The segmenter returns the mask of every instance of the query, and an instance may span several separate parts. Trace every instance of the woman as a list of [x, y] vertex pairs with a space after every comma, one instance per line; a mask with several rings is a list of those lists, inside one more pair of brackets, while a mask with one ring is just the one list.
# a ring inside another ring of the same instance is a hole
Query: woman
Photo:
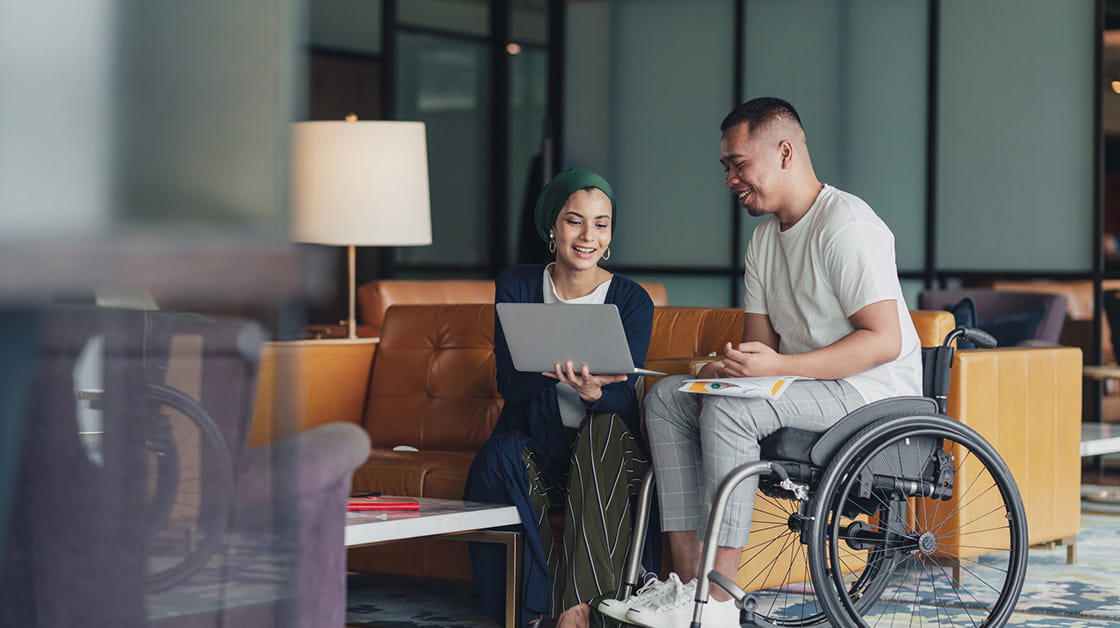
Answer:
[[[647, 450], [637, 439], [640, 419], [635, 391], [636, 376], [591, 374], [585, 365], [557, 364], [553, 372], [527, 373], [514, 370], [501, 325], [495, 320], [495, 350], [498, 388], [505, 402], [495, 429], [472, 463], [464, 495], [465, 500], [515, 504], [521, 516], [525, 537], [522, 622], [544, 628], [556, 620], [560, 627], [601, 625], [602, 617], [590, 610], [601, 597], [614, 594], [631, 536], [633, 499], [648, 462]], [[555, 303], [613, 303], [618, 307], [635, 365], [643, 365], [651, 332], [653, 305], [645, 290], [635, 282], [601, 268], [598, 261], [608, 259], [614, 219], [614, 192], [603, 178], [589, 170], [571, 169], [559, 173], [541, 192], [534, 214], [537, 230], [555, 256], [554, 263], [516, 266], [501, 273], [496, 280], [496, 302]], [[481, 608], [501, 624], [504, 610], [504, 550], [488, 544], [471, 543], [471, 556]], [[548, 514], [563, 511], [565, 521], [562, 547], [556, 547]], [[646, 543], [646, 565], [655, 563], [658, 543]]]

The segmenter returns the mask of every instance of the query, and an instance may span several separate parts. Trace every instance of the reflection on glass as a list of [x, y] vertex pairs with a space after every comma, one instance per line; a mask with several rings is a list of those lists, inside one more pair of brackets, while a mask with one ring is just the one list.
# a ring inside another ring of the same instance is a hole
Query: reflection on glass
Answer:
[[[542, 187], [540, 164], [533, 161], [541, 158], [543, 150], [542, 142], [547, 111], [547, 53], [542, 49], [523, 47], [519, 54], [510, 56], [509, 174], [507, 188], [510, 212], [509, 251], [515, 252], [526, 242], [543, 250], [543, 246], [535, 233], [531, 216], [536, 194]], [[509, 259], [506, 264], [527, 260]], [[531, 182], [532, 176], [539, 179]]]
[[461, 33], [486, 36], [489, 32], [489, 2], [485, 0], [409, 0], [398, 4], [398, 22], [403, 25], [410, 25], [425, 28], [432, 28]]
[[382, 53], [381, 28], [382, 0], [362, 0], [357, 2], [319, 1], [310, 2], [308, 7], [309, 29], [309, 42], [312, 46], [327, 48], [333, 51], [345, 51], [357, 53], [378, 54]]
[[[668, 275], [657, 274], [632, 273], [626, 275], [636, 281], [647, 283], [659, 283], [664, 287], [667, 303], [672, 306], [721, 307], [728, 307], [730, 289], [729, 278], [721, 276], [683, 275], [679, 274]], [[740, 289], [731, 307], [742, 307], [742, 294]], [[741, 288], [742, 278], [738, 277], [730, 280], [735, 285]]]
[[396, 260], [406, 267], [409, 263], [483, 264], [488, 261], [489, 234], [488, 193], [490, 152], [489, 95], [490, 76], [485, 43], [424, 34], [401, 32], [399, 39], [398, 59], [397, 114], [399, 119], [423, 121], [427, 124], [431, 201], [433, 246], [396, 249]]
[[547, 0], [513, 0], [510, 15], [509, 30], [511, 39], [522, 44], [530, 43], [541, 44], [547, 44], [548, 38], [548, 17]]

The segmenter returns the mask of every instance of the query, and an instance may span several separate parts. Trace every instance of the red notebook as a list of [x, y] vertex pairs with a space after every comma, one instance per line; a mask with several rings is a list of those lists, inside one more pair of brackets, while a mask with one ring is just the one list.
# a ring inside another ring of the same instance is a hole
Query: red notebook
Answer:
[[403, 497], [390, 497], [373, 496], [369, 497], [353, 497], [349, 499], [348, 510], [353, 511], [368, 511], [372, 510], [379, 511], [399, 510], [410, 511], [419, 510], [420, 506], [419, 502], [413, 498]]

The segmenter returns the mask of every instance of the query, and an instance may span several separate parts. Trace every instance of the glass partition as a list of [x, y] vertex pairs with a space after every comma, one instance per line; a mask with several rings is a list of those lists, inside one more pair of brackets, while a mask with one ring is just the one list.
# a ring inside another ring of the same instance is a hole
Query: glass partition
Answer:
[[384, 0], [310, 0], [308, 4], [309, 30], [309, 44], [313, 47], [321, 47], [336, 51], [344, 51], [376, 55], [382, 52], [382, 5]]
[[939, 267], [946, 270], [1089, 271], [1093, 268], [1092, 254], [1094, 186], [1094, 75], [1095, 18], [1093, 2], [1031, 3], [1003, 0], [979, 3], [963, 0], [941, 1], [941, 34], [937, 137], [937, 218]]
[[490, 0], [397, 0], [398, 24], [432, 30], [445, 30], [450, 32], [482, 36], [489, 35]]
[[544, 126], [547, 113], [547, 51], [527, 44], [519, 47], [516, 54], [509, 54], [510, 79], [509, 102], [509, 175], [507, 181], [509, 220], [507, 266], [526, 258], [517, 254], [523, 246], [537, 246], [539, 250], [543, 245], [536, 234], [532, 218], [535, 198], [544, 184], [542, 171]]
[[511, 41], [523, 44], [527, 43], [541, 45], [548, 45], [548, 0], [513, 0], [511, 5], [509, 31]]
[[[893, 230], [899, 271], [920, 271], [925, 265], [925, 208], [926, 202], [928, 9], [925, 3], [907, 2], [812, 0], [794, 3], [777, 0], [752, 0], [745, 4], [743, 81], [745, 99], [761, 96], [779, 96], [791, 102], [802, 117], [816, 174], [823, 181], [863, 198]], [[744, 244], [758, 221], [747, 219], [743, 225]], [[772, 54], [790, 41], [799, 43], [789, 54]]]
[[489, 56], [484, 42], [425, 33], [402, 32], [398, 34], [396, 101], [396, 119], [424, 121], [427, 127], [433, 242], [431, 246], [396, 248], [396, 259], [404, 268], [413, 263], [436, 263], [450, 265], [476, 265], [488, 263], [490, 246], [489, 191], [491, 145]]
[[[733, 21], [733, 3], [720, 0], [703, 0], [687, 3], [623, 0], [610, 3], [611, 81], [610, 178], [619, 202], [617, 230], [612, 245], [612, 262], [633, 266], [673, 267], [728, 266], [732, 258], [731, 243], [727, 235], [732, 219], [731, 199], [724, 186], [719, 157], [720, 122], [736, 99], [730, 79], [734, 33], [727, 25]], [[710, 301], [723, 303], [727, 289], [717, 289]]]

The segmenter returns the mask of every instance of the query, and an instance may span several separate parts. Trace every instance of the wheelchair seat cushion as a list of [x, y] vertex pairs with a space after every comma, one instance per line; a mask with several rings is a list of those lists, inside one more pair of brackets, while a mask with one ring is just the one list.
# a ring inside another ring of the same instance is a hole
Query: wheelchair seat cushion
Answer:
[[771, 460], [794, 461], [810, 465], [810, 458], [809, 454], [813, 446], [823, 433], [788, 427], [782, 428], [760, 441], [761, 455], [761, 460]]
[[783, 428], [760, 441], [761, 460], [784, 460], [804, 463], [823, 468], [827, 465], [839, 448], [863, 428], [881, 419], [909, 416], [938, 414], [936, 402], [931, 398], [916, 396], [901, 396], [879, 400], [854, 410], [824, 432], [816, 432], [794, 428]]

